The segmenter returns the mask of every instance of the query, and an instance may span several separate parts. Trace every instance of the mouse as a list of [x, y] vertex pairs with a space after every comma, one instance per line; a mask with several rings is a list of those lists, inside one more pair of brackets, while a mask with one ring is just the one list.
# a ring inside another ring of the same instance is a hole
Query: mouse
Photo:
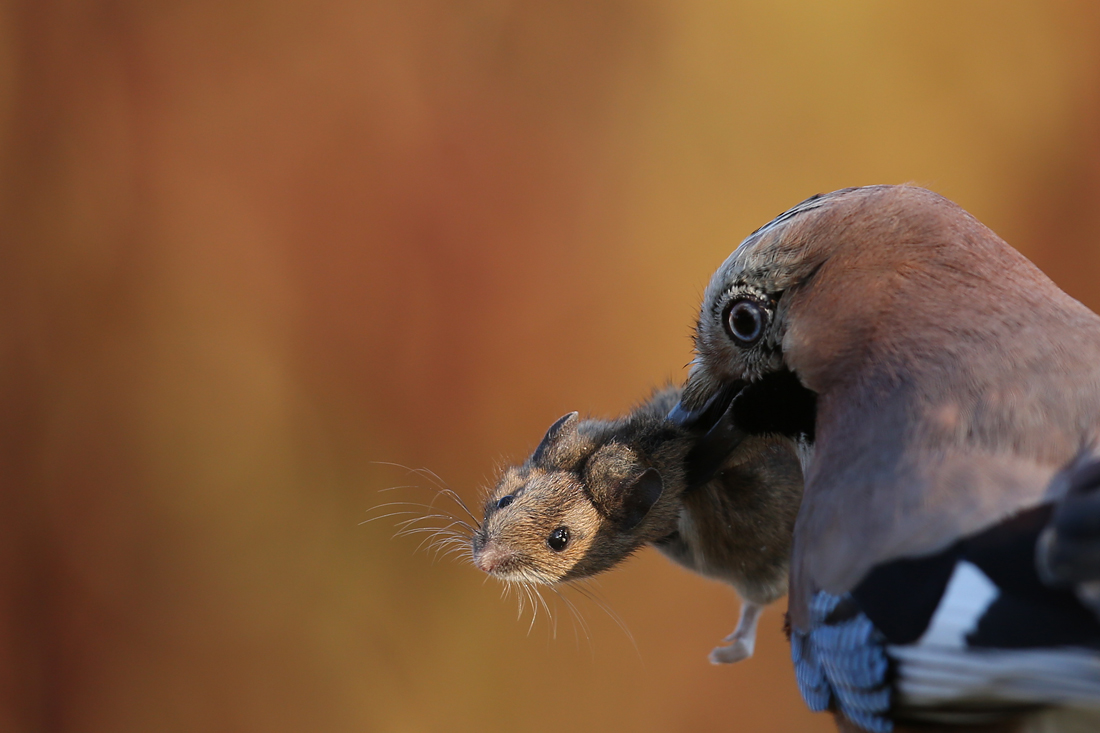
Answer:
[[720, 441], [723, 453], [712, 456], [706, 436], [691, 432], [666, 419], [680, 398], [680, 388], [672, 386], [660, 390], [618, 419], [580, 418], [576, 411], [555, 420], [533, 452], [522, 463], [504, 468], [485, 502], [483, 519], [471, 537], [472, 560], [485, 573], [507, 583], [554, 585], [590, 577], [614, 567], [648, 544], [688, 570], [732, 586], [743, 601], [736, 628], [709, 655], [711, 663], [728, 665], [753, 655], [758, 620], [764, 607], [786, 594], [791, 539], [804, 481], [796, 443], [781, 435], [745, 435], [731, 452], [728, 440]]

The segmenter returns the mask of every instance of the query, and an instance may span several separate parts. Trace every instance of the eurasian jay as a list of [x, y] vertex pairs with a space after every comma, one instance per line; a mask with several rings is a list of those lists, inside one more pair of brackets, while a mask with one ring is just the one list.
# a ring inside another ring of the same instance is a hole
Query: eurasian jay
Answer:
[[911, 723], [963, 730], [1100, 730], [1100, 465], [1091, 452], [1100, 433], [1100, 317], [1062, 291], [1035, 266], [961, 208], [937, 194], [913, 186], [872, 186], [812, 197], [751, 234], [717, 271], [705, 292], [695, 336], [696, 355], [681, 402], [669, 417], [734, 441], [743, 433], [782, 433], [799, 444], [806, 484], [793, 538], [789, 603], [790, 639], [798, 686], [811, 709], [834, 711], [842, 728], [889, 732]]

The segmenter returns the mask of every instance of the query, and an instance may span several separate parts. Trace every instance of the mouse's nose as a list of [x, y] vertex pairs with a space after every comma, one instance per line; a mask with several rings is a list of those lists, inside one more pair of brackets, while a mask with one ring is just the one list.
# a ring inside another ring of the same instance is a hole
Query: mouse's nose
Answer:
[[477, 567], [487, 573], [492, 573], [510, 561], [516, 554], [508, 548], [502, 546], [496, 542], [489, 540], [484, 543], [480, 549], [476, 549], [474, 555], [474, 562]]

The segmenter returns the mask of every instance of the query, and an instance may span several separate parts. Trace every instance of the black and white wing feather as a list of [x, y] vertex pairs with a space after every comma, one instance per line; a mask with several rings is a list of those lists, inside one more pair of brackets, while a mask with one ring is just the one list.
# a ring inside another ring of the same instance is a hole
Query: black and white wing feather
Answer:
[[[1064, 499], [1027, 510], [980, 533], [961, 539], [937, 555], [897, 560], [876, 567], [852, 592], [838, 596], [819, 591], [811, 600], [811, 629], [792, 633], [792, 650], [798, 683], [808, 705], [815, 710], [835, 709], [865, 730], [888, 733], [896, 721], [939, 723], [981, 723], [1009, 714], [1050, 707], [1069, 708], [1078, 728], [1100, 730], [1100, 621], [1094, 608], [1082, 596], [1080, 584], [1100, 579], [1100, 569], [1085, 562], [1071, 562], [1073, 548], [1100, 546], [1100, 501], [1096, 501], [1095, 535], [1087, 537], [1091, 519], [1080, 517], [1082, 487], [1074, 482]], [[1062, 558], [1057, 568], [1075, 567], [1074, 574], [1061, 573], [1054, 582], [1047, 558]], [[1089, 465], [1090, 491], [1100, 485], [1100, 463]]]

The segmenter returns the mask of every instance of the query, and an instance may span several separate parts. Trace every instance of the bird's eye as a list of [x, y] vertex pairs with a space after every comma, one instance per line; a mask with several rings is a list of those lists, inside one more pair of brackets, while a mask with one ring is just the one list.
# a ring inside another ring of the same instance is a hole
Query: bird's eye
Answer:
[[570, 532], [568, 528], [563, 526], [556, 529], [550, 534], [547, 540], [548, 546], [555, 552], [561, 552], [568, 544], [570, 537]]
[[502, 509], [510, 505], [515, 499], [515, 495], [509, 495], [505, 496], [498, 500], [496, 507], [498, 509]]
[[726, 328], [730, 336], [740, 345], [746, 347], [755, 344], [763, 335], [767, 322], [767, 312], [761, 304], [751, 299], [742, 299], [734, 302], [727, 312], [726, 321]]

